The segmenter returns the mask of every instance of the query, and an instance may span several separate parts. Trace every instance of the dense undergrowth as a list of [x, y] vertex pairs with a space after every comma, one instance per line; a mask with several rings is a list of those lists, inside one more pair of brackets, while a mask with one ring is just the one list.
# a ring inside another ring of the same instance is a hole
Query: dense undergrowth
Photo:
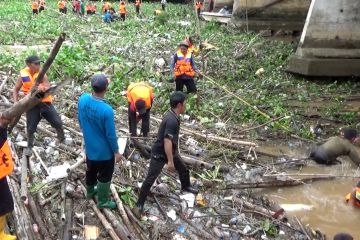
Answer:
[[[149, 81], [155, 85], [157, 100], [154, 107], [154, 112], [161, 113], [167, 108], [167, 96], [174, 89], [168, 72], [157, 74], [154, 64], [154, 60], [161, 57], [165, 59], [167, 67], [178, 43], [188, 35], [195, 35], [196, 31], [195, 16], [191, 5], [169, 4], [165, 16], [154, 18], [153, 11], [161, 8], [159, 3], [143, 3], [141, 10], [141, 18], [136, 18], [134, 4], [127, 4], [129, 13], [125, 22], [115, 22], [111, 24], [103, 24], [100, 14], [90, 17], [79, 17], [73, 14], [69, 5], [67, 15], [60, 15], [56, 7], [56, 1], [47, 1], [47, 10], [34, 18], [31, 13], [31, 7], [28, 1], [14, 1], [6, 0], [0, 2], [0, 45], [51, 45], [62, 31], [67, 34], [67, 42], [62, 48], [49, 72], [50, 79], [55, 82], [68, 78], [74, 79], [79, 86], [87, 82], [92, 73], [111, 66], [112, 86], [107, 98], [113, 104], [118, 106], [126, 104], [126, 100], [121, 94], [126, 88], [129, 82], [141, 80]], [[233, 92], [272, 117], [291, 116], [279, 122], [284, 126], [289, 128], [291, 132], [308, 139], [313, 137], [309, 129], [311, 122], [304, 121], [304, 117], [300, 114], [311, 107], [311, 103], [322, 97], [326, 96], [325, 106], [318, 109], [323, 118], [342, 120], [344, 125], [354, 125], [357, 113], [346, 113], [339, 115], [345, 98], [359, 90], [359, 84], [350, 80], [309, 80], [286, 73], [287, 61], [296, 46], [291, 43], [265, 39], [254, 33], [246, 33], [212, 22], [200, 22], [201, 38], [218, 47], [218, 50], [204, 53], [205, 57], [203, 71], [218, 83]], [[212, 126], [218, 122], [226, 122], [228, 126], [244, 126], [264, 123], [268, 120], [205, 79], [198, 79], [199, 94], [189, 98], [188, 114], [206, 126]], [[17, 54], [6, 54], [0, 50], [0, 68], [12, 67], [17, 70], [23, 67], [25, 56], [35, 52], [31, 50]], [[271, 132], [281, 132], [281, 125], [273, 123], [267, 131]], [[302, 107], [294, 107], [288, 101], [299, 101]], [[44, 60], [48, 54], [48, 51], [37, 52]], [[259, 68], [264, 68], [264, 73], [259, 75], [254, 74]], [[196, 97], [200, 97], [200, 106], [196, 105]], [[199, 67], [202, 61], [198, 56], [197, 60]], [[102, 7], [98, 1], [98, 10]], [[114, 8], [118, 9], [117, 2]]]

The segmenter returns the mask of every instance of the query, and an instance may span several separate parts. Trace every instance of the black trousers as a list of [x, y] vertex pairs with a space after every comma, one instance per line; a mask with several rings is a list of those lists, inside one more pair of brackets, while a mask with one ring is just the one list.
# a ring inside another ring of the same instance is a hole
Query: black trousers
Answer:
[[184, 87], [185, 85], [188, 93], [196, 93], [197, 91], [197, 89], [194, 78], [190, 78], [178, 77], [175, 79], [176, 87], [176, 91], [183, 91]]
[[162, 6], [162, 10], [165, 11], [165, 4], [161, 4]]
[[59, 9], [60, 12], [64, 14], [68, 13], [67, 12], [67, 8], [66, 7], [63, 9]]
[[[139, 200], [138, 198], [137, 206], [142, 207], [144, 204], [152, 186], [155, 181], [160, 174], [163, 168], [167, 161], [164, 156], [157, 156], [152, 154], [149, 168], [148, 173], [144, 181], [140, 190]], [[189, 187], [190, 185], [190, 175], [188, 170], [183, 162], [181, 158], [178, 154], [175, 154], [173, 159], [175, 168], [179, 174], [181, 185], [183, 189]]]
[[39, 10], [38, 12], [38, 9], [33, 9], [32, 11], [33, 15], [38, 14]]
[[39, 10], [40, 14], [44, 9], [45, 11], [45, 7], [40, 7]]
[[139, 14], [140, 12], [140, 7], [138, 6], [136, 6], [136, 14]]
[[8, 185], [7, 178], [8, 177], [3, 177], [5, 178], [0, 179], [0, 216], [6, 215], [14, 210], [14, 204], [12, 196]]
[[[128, 110], [129, 128], [130, 132], [132, 136], [137, 136], [137, 121], [136, 112], [131, 110], [129, 106]], [[145, 114], [141, 115], [140, 116], [142, 122], [141, 131], [144, 137], [145, 137], [148, 135], [150, 126], [150, 109], [148, 109]]]
[[26, 111], [27, 127], [27, 131], [28, 135], [34, 134], [40, 121], [43, 117], [48, 121], [53, 128], [58, 129], [62, 129], [62, 122], [60, 117], [53, 105], [50, 103], [41, 103], [30, 109], [27, 113]]
[[200, 17], [201, 9], [199, 9], [201, 8], [197, 9], [197, 16]]
[[120, 14], [120, 17], [122, 21], [125, 21], [126, 15], [127, 14]]
[[102, 183], [106, 183], [111, 181], [112, 177], [114, 171], [115, 159], [113, 158], [109, 160], [97, 161], [89, 160], [87, 157], [86, 163], [87, 167], [86, 174], [86, 184], [87, 186], [91, 186], [96, 185], [98, 181]]

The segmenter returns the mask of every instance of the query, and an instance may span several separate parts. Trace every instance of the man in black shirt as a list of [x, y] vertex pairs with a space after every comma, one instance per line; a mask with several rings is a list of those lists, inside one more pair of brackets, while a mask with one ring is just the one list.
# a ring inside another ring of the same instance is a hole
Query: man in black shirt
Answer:
[[147, 195], [150, 193], [150, 189], [154, 182], [161, 172], [165, 164], [167, 164], [168, 171], [173, 172], [177, 170], [179, 174], [182, 190], [196, 194], [199, 192], [190, 186], [190, 177], [189, 172], [183, 162], [178, 152], [178, 144], [180, 125], [180, 120], [179, 118], [180, 114], [184, 113], [186, 108], [186, 95], [183, 93], [178, 91], [173, 93], [170, 97], [170, 102], [171, 110], [166, 112], [160, 125], [157, 139], [152, 148], [151, 159], [149, 170], [145, 180], [144, 181], [141, 188], [139, 198], [135, 208], [133, 210], [134, 214], [139, 218], [140, 218]]

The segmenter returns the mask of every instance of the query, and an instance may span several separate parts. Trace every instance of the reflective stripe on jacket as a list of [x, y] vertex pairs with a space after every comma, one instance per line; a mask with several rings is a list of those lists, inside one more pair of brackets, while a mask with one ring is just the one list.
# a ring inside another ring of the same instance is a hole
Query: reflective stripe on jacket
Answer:
[[[35, 73], [34, 75], [31, 75], [30, 71], [31, 70], [27, 67], [20, 71], [20, 75], [22, 83], [22, 87], [21, 89], [24, 93], [26, 95], [28, 94], [34, 84], [37, 77], [39, 73]], [[51, 95], [42, 99], [42, 102], [46, 102], [50, 103], [53, 101], [53, 97]], [[41, 83], [38, 87], [42, 88], [45, 86]]]

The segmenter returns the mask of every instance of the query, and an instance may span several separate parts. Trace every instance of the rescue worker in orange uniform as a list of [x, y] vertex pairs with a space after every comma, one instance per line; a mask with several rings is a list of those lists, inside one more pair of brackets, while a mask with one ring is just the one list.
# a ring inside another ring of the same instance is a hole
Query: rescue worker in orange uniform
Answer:
[[108, 2], [104, 2], [106, 3], [103, 3], [102, 8], [102, 12], [105, 13], [109, 10], [110, 10], [111, 6], [112, 5]]
[[91, 13], [93, 16], [96, 12], [97, 7], [95, 3], [92, 3], [91, 6]]
[[10, 120], [0, 116], [0, 200], [0, 240], [16, 240], [16, 236], [5, 234], [6, 220], [6, 216], [11, 213], [14, 209], [14, 204], [7, 180], [7, 176], [11, 174], [14, 168], [14, 163], [12, 159], [12, 155], [7, 139], [7, 126], [10, 122]]
[[32, 1], [32, 11], [33, 15], [40, 13], [39, 12], [39, 4], [37, 0], [33, 0], [35, 1]]
[[200, 13], [202, 9], [203, 4], [202, 3], [201, 1], [196, 1], [195, 6], [197, 12], [197, 16], [200, 17]]
[[60, 0], [59, 2], [58, 0], [58, 6], [60, 13], [66, 14], [67, 13], [66, 2], [64, 0]]
[[170, 67], [171, 74], [176, 84], [176, 91], [183, 91], [185, 85], [188, 93], [196, 93], [197, 90], [194, 78], [197, 72], [200, 77], [201, 75], [200, 71], [197, 68], [191, 51], [189, 51], [189, 45], [187, 41], [184, 41], [179, 44], [179, 49], [175, 55], [174, 53]]
[[140, 14], [140, 10], [141, 2], [140, 0], [135, 0], [135, 2], [136, 14], [139, 15]]
[[129, 127], [130, 132], [132, 136], [137, 136], [137, 123], [142, 119], [142, 124], [141, 131], [144, 137], [147, 137], [148, 135], [150, 123], [150, 110], [152, 106], [154, 98], [154, 94], [153, 89], [148, 83], [142, 82], [132, 83], [128, 86], [127, 91], [127, 97], [129, 105], [128, 109]]
[[45, 4], [46, 6], [45, 0], [40, 0], [39, 5], [40, 6], [39, 10], [40, 14], [44, 9], [45, 11]]
[[360, 182], [358, 182], [356, 188], [350, 193], [346, 195], [346, 199], [345, 197], [347, 203], [350, 203], [354, 205], [355, 207], [360, 208]]
[[[61, 144], [65, 139], [62, 121], [59, 115], [52, 104], [53, 98], [51, 95], [42, 99], [42, 102], [26, 112], [26, 116], [27, 138], [28, 145], [27, 154], [30, 155], [34, 144], [34, 134], [41, 119], [45, 118], [56, 131], [58, 140]], [[20, 71], [20, 75], [16, 84], [13, 90], [13, 99], [16, 103], [19, 99], [19, 92], [21, 89], [26, 96], [30, 92], [41, 69], [40, 64], [41, 61], [39, 57], [34, 55], [35, 56], [29, 56], [25, 61], [27, 66]], [[46, 73], [41, 83], [38, 88], [45, 90], [49, 88], [50, 84]]]
[[119, 10], [120, 17], [122, 21], [125, 21], [126, 13], [126, 5], [124, 0], [121, 0]]
[[86, 13], [87, 15], [91, 15], [92, 13], [92, 5], [89, 1], [85, 8]]

